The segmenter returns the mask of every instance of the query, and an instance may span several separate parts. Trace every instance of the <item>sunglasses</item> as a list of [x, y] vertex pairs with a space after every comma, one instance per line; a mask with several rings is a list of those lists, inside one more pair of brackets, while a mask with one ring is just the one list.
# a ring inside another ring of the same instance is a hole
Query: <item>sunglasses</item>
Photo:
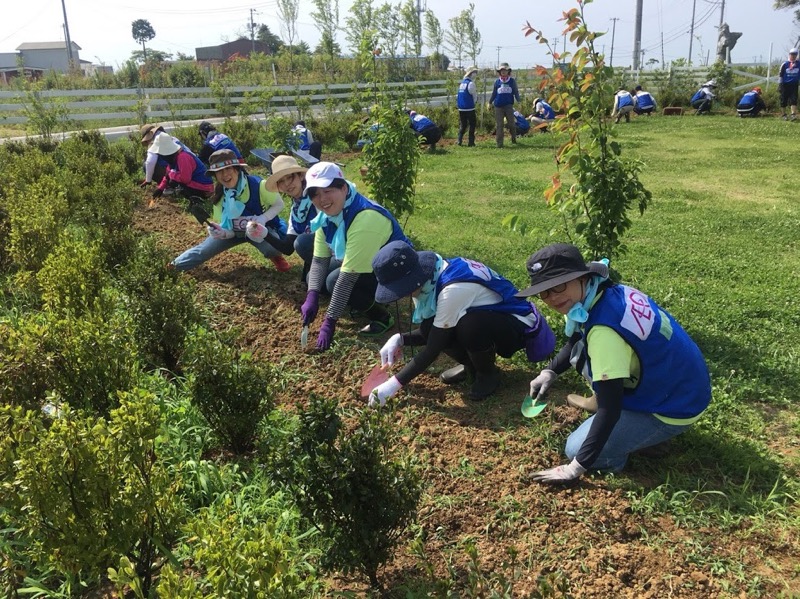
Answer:
[[538, 295], [539, 298], [543, 300], [550, 296], [552, 294], [558, 294], [564, 292], [567, 286], [566, 282], [554, 286], [549, 289], [541, 291]]

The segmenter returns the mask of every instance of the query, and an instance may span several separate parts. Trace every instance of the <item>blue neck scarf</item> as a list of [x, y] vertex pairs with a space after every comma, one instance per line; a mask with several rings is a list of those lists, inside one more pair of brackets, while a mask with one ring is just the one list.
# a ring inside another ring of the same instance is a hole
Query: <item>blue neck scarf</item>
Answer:
[[[586, 286], [586, 290], [583, 300], [575, 303], [566, 315], [565, 329], [564, 330], [568, 338], [571, 337], [577, 328], [588, 320], [588, 309], [590, 309], [596, 297], [600, 284], [609, 277], [595, 274], [590, 276]], [[607, 265], [609, 264], [608, 259], [604, 258], [600, 261]]]
[[321, 211], [318, 214], [311, 222], [310, 228], [313, 233], [324, 226], [328, 223], [333, 223], [336, 227], [336, 231], [330, 245], [335, 258], [340, 261], [344, 258], [346, 245], [346, 235], [344, 223], [344, 212], [352, 203], [357, 192], [355, 185], [348, 181], [348, 193], [342, 210], [338, 215], [330, 216]]
[[309, 212], [313, 206], [313, 204], [308, 195], [304, 195], [299, 199], [293, 199], [292, 214], [293, 219], [298, 223], [305, 223], [308, 216]]
[[440, 276], [443, 269], [443, 260], [441, 256], [437, 254], [437, 258], [431, 279], [424, 283], [421, 289], [421, 293], [416, 297], [412, 298], [414, 306], [414, 310], [412, 316], [412, 322], [419, 324], [424, 320], [433, 317], [436, 312], [436, 296], [435, 292], [436, 284]]
[[224, 191], [222, 209], [222, 221], [220, 224], [222, 228], [232, 230], [233, 226], [232, 219], [237, 218], [242, 214], [245, 208], [245, 204], [235, 198], [241, 197], [248, 180], [240, 170], [238, 181], [236, 187], [231, 189], [227, 188]]

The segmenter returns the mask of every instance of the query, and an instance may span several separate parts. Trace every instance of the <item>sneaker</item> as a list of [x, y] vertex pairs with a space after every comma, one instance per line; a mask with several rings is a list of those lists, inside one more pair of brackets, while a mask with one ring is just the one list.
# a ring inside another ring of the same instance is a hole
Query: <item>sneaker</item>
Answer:
[[275, 266], [276, 270], [283, 273], [287, 272], [291, 270], [291, 266], [283, 256], [279, 255], [280, 256], [271, 257], [270, 259]]
[[359, 334], [366, 337], [380, 337], [390, 330], [394, 323], [394, 318], [390, 316], [389, 317], [388, 321], [384, 322], [378, 321], [372, 321], [365, 327], [359, 330]]

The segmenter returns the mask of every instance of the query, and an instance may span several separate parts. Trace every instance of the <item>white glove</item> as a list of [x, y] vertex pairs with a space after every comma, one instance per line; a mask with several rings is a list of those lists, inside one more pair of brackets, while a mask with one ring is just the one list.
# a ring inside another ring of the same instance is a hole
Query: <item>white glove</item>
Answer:
[[384, 406], [387, 400], [396, 394], [402, 387], [397, 378], [394, 376], [387, 381], [383, 383], [371, 391], [368, 403], [369, 407], [373, 407]]
[[211, 223], [207, 228], [209, 235], [213, 238], [217, 240], [223, 240], [231, 238], [235, 235], [232, 230], [224, 229], [219, 225], [215, 223]]
[[254, 221], [249, 221], [246, 227], [246, 236], [252, 241], [256, 243], [260, 243], [264, 241], [269, 232], [268, 229], [261, 224]]
[[574, 458], [569, 464], [557, 466], [557, 467], [535, 472], [530, 476], [530, 480], [538, 482], [553, 484], [563, 484], [574, 480], [580, 477], [587, 470]]
[[395, 365], [394, 364], [402, 354], [402, 349], [403, 344], [402, 335], [397, 333], [390, 337], [389, 339], [380, 350], [381, 364], [382, 367]]
[[530, 382], [530, 396], [533, 398], [537, 398], [545, 395], [558, 376], [553, 370], [543, 369], [537, 377]]

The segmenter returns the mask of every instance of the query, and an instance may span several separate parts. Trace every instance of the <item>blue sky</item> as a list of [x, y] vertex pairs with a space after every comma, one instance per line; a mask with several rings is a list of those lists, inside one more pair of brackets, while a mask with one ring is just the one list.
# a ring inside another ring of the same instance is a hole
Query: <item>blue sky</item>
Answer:
[[[125, 61], [138, 46], [131, 37], [131, 21], [140, 18], [148, 19], [157, 31], [151, 47], [174, 53], [194, 54], [194, 47], [213, 45], [236, 38], [239, 33], [246, 34], [251, 8], [256, 9], [255, 22], [268, 24], [275, 35], [281, 35], [275, 0], [246, 3], [241, 0], [194, 0], [178, 3], [166, 3], [162, 0], [65, 0], [72, 39], [81, 46], [81, 59], [115, 66]], [[500, 12], [496, 3], [485, 0], [474, 0], [477, 27], [482, 34], [484, 45], [478, 66], [494, 66], [498, 59], [519, 68], [549, 62], [542, 47], [521, 34], [526, 19], [555, 39], [562, 29], [558, 21], [562, 11], [576, 6], [574, 0], [504, 1]], [[697, 64], [710, 52], [713, 62], [720, 16], [719, 2], [704, 0], [644, 0], [642, 44], [645, 64], [651, 57], [661, 62], [663, 37], [663, 57], [667, 62], [688, 56], [692, 4], [696, 3], [696, 28], [692, 59]], [[732, 31], [744, 32], [732, 54], [734, 62], [767, 61], [772, 43], [775, 60], [783, 58], [800, 34], [793, 22], [791, 11], [774, 11], [771, 0], [726, 0], [725, 19]], [[63, 40], [61, 0], [29, 0], [23, 3], [10, 0], [4, 4], [4, 16], [0, 30], [0, 52], [12, 52], [22, 42]], [[635, 0], [597, 0], [586, 7], [587, 20], [594, 30], [609, 30], [599, 44], [610, 56], [612, 19], [617, 18], [614, 39], [614, 66], [630, 65], [632, 56]], [[320, 36], [309, 15], [312, 10], [311, 0], [300, 0], [299, 37], [314, 48]], [[448, 20], [467, 7], [469, 2], [460, 0], [428, 0], [427, 4], [446, 29]], [[340, 4], [340, 23], [344, 22], [352, 1], [342, 0]], [[340, 33], [339, 42], [345, 48], [344, 36]]]

